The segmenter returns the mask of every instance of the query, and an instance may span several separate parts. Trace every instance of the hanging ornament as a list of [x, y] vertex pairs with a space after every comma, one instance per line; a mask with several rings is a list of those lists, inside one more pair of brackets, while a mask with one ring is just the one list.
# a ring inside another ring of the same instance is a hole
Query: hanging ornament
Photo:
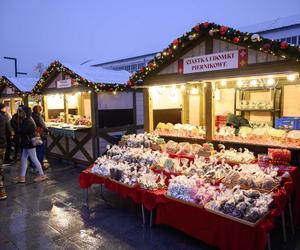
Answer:
[[228, 27], [226, 26], [221, 26], [220, 30], [220, 34], [223, 35], [225, 35], [228, 30]]
[[171, 55], [173, 54], [173, 51], [170, 47], [168, 50], [168, 54]]
[[141, 73], [144, 73], [145, 71], [145, 67], [142, 67], [140, 70]]
[[205, 29], [206, 27], [206, 30], [209, 26], [209, 22], [204, 22], [203, 25]]
[[131, 80], [128, 80], [127, 82], [127, 86], [130, 87], [132, 86], [132, 84]]
[[160, 59], [161, 57], [161, 53], [157, 53], [156, 56], [157, 59]]
[[174, 46], [178, 46], [180, 42], [180, 40], [179, 39], [175, 39], [174, 41], [173, 39], [172, 45]]
[[261, 39], [260, 38], [259, 34], [253, 34], [251, 37], [251, 41], [253, 42], [257, 42]]
[[200, 29], [200, 25], [199, 24], [195, 26], [194, 25], [194, 30], [198, 32]]
[[287, 41], [282, 41], [280, 44], [280, 48], [283, 49], [287, 49], [289, 45]]
[[240, 38], [236, 37], [234, 37], [233, 42], [234, 43], [236, 44], [240, 42]]
[[216, 32], [212, 29], [210, 30], [208, 31], [210, 32], [208, 32], [210, 36], [214, 36], [214, 32]]
[[266, 43], [264, 44], [262, 49], [264, 49], [262, 50], [266, 52], [270, 51], [271, 47], [272, 46], [268, 43]]
[[196, 37], [195, 36], [191, 34], [191, 35], [188, 36], [189, 41], [190, 40], [192, 40]]

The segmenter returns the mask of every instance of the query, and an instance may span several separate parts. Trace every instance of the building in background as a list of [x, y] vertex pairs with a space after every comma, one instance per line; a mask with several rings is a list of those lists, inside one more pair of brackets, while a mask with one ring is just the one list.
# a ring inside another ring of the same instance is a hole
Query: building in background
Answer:
[[90, 66], [101, 67], [106, 69], [119, 70], [125, 70], [131, 73], [132, 73], [147, 65], [147, 63], [157, 54], [155, 53], [149, 53], [151, 54], [146, 54], [128, 58], [112, 61], [107, 62], [93, 65]]
[[275, 40], [284, 40], [291, 44], [300, 45], [300, 14], [296, 15], [295, 15], [287, 17], [281, 17], [273, 20], [244, 27], [241, 28], [241, 31], [255, 33], [257, 33], [264, 37]]
[[[293, 44], [300, 45], [300, 14], [291, 16], [279, 18], [261, 23], [240, 28], [240, 30], [246, 32], [257, 33], [264, 37], [271, 39], [278, 40], [284, 40], [288, 42]], [[132, 73], [138, 70], [142, 67], [147, 65], [148, 62], [155, 56], [157, 52], [128, 58], [96, 64], [90, 66], [100, 67], [108, 69], [119, 70], [125, 70]]]

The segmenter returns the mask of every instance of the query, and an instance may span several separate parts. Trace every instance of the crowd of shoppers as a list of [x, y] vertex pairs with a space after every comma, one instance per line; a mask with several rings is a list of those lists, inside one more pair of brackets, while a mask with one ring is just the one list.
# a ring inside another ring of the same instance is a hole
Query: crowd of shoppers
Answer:
[[[26, 175], [29, 158], [37, 173], [37, 175], [34, 179], [35, 182], [40, 182], [46, 180], [47, 178], [43, 170], [43, 165], [46, 148], [46, 142], [48, 130], [42, 116], [42, 107], [39, 105], [34, 106], [32, 112], [31, 108], [23, 105], [19, 105], [17, 112], [11, 118], [6, 111], [6, 107], [4, 104], [0, 104], [0, 200], [6, 199], [7, 195], [5, 190], [4, 175], [4, 160], [11, 162], [12, 160], [17, 161], [20, 157], [21, 161], [20, 175], [15, 178], [17, 183], [26, 183]], [[14, 149], [14, 154], [13, 159], [11, 159], [12, 145]]]

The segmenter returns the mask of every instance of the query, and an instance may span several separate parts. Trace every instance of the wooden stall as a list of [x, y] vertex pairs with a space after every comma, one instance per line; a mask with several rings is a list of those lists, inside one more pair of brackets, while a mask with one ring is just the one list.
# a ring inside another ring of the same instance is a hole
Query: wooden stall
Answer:
[[5, 104], [8, 108], [8, 112], [12, 115], [16, 112], [17, 109], [20, 104], [24, 104], [32, 107], [40, 102], [40, 97], [32, 94], [31, 92], [38, 80], [37, 78], [19, 77], [8, 77], [2, 76], [0, 79], [0, 102]]
[[[219, 123], [227, 123], [226, 116], [233, 113], [239, 118], [243, 117], [249, 121], [250, 125], [258, 123], [272, 128], [279, 117], [299, 117], [300, 100], [296, 97], [300, 95], [300, 52], [299, 47], [283, 42], [262, 38], [258, 34], [244, 33], [225, 26], [217, 25], [213, 23], [203, 23], [197, 25], [181, 37], [175, 40], [165, 49], [154, 57], [145, 68], [134, 74], [130, 80], [135, 87], [143, 89], [145, 99], [144, 104], [145, 130], [158, 132], [167, 139], [203, 142], [225, 143], [233, 147], [255, 146], [256, 144], [245, 139], [235, 140], [234, 134], [229, 140], [224, 140], [219, 135]], [[297, 162], [300, 163], [299, 152], [300, 148], [281, 143], [275, 145], [266, 142], [260, 144], [256, 151], [266, 152], [268, 147], [276, 146], [289, 148], [297, 152]]]
[[62, 63], [55, 61], [49, 67], [42, 76], [34, 88], [34, 92], [43, 95], [43, 102], [45, 114], [45, 120], [50, 129], [47, 152], [49, 157], [55, 157], [76, 163], [85, 164], [90, 164], [102, 153], [106, 150], [107, 144], [114, 144], [124, 133], [131, 132], [137, 132], [137, 130], [143, 130], [143, 96], [141, 91], [132, 91], [127, 83], [130, 75], [127, 71], [118, 71], [102, 69]]

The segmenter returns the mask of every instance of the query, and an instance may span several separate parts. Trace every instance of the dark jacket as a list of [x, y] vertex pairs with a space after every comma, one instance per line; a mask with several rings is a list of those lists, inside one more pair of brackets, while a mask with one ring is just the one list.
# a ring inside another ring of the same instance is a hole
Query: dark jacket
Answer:
[[21, 148], [34, 148], [34, 146], [32, 144], [32, 138], [35, 137], [36, 127], [36, 125], [32, 117], [31, 116], [27, 116], [23, 121], [20, 127], [18, 132], [20, 136], [21, 140]]
[[40, 113], [33, 112], [32, 115], [33, 120], [34, 120], [36, 125], [38, 128], [42, 128], [44, 132], [44, 133], [40, 135], [43, 138], [41, 139], [45, 139], [47, 137], [48, 129], [43, 118]]
[[9, 125], [9, 120], [5, 112], [0, 111], [0, 148], [6, 148], [7, 144], [7, 136], [10, 135], [11, 135], [11, 127]]

